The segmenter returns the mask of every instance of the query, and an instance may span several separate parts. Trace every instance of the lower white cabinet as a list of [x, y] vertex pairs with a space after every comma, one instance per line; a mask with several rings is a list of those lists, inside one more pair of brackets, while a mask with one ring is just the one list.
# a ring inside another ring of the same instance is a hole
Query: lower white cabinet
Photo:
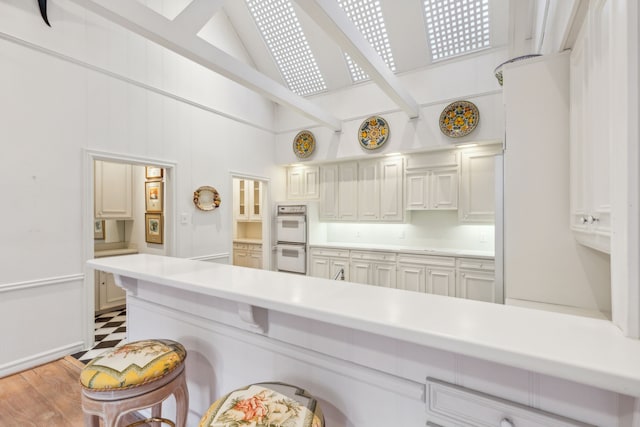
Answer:
[[325, 248], [310, 248], [310, 276], [338, 280], [350, 280], [349, 250]]
[[488, 302], [503, 303], [503, 296], [496, 285], [495, 278], [495, 264], [493, 260], [458, 258], [457, 263], [456, 296], [463, 298]]
[[595, 426], [548, 412], [471, 389], [440, 381], [432, 378], [427, 378], [427, 413], [429, 421], [426, 425], [435, 426], [440, 424], [462, 426], [530, 427], [595, 427]]
[[261, 269], [262, 267], [262, 244], [250, 243], [240, 243], [234, 242], [233, 249], [233, 265]]
[[400, 289], [449, 296], [456, 296], [455, 278], [456, 274], [455, 265], [455, 258], [435, 256], [426, 256], [402, 253], [398, 255], [397, 270], [397, 288]]
[[368, 284], [378, 286], [396, 288], [396, 253], [380, 252], [351, 251], [350, 256], [350, 281], [358, 283]]
[[102, 311], [121, 306], [126, 305], [126, 294], [124, 290], [115, 284], [115, 282], [113, 274], [102, 271], [95, 271], [95, 311]]

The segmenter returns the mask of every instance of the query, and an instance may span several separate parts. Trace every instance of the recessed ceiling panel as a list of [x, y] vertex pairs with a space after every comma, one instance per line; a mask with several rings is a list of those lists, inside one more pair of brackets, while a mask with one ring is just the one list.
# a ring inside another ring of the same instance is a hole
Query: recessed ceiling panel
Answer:
[[489, 0], [424, 0], [425, 23], [433, 61], [439, 60], [490, 47]]
[[298, 95], [307, 95], [325, 91], [326, 86], [293, 7], [289, 0], [274, 0], [270, 1], [256, 0], [246, 0], [249, 9], [289, 88]]

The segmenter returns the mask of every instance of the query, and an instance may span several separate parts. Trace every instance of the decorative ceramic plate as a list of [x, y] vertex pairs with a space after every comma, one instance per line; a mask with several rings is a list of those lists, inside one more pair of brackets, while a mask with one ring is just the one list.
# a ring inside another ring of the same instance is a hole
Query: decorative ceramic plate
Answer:
[[479, 120], [479, 113], [478, 109], [473, 103], [466, 101], [457, 101], [448, 105], [443, 111], [440, 116], [439, 122], [440, 130], [447, 136], [455, 138], [464, 136], [472, 132], [478, 124]]
[[293, 150], [298, 158], [306, 158], [310, 156], [313, 152], [315, 148], [315, 139], [313, 135], [310, 131], [304, 130], [296, 135], [293, 142]]
[[197, 189], [194, 193], [193, 200], [196, 207], [201, 210], [206, 211], [210, 211], [215, 209], [219, 207], [221, 202], [220, 196], [218, 192], [215, 188], [208, 186], [202, 186]]
[[362, 147], [369, 150], [379, 149], [387, 140], [389, 136], [389, 127], [386, 120], [378, 116], [372, 116], [365, 120], [361, 125], [359, 129], [358, 139]]

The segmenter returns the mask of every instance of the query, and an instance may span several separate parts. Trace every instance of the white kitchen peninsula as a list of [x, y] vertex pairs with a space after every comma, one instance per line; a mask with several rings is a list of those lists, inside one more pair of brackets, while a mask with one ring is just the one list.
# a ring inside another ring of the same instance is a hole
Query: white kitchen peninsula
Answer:
[[174, 258], [144, 254], [91, 260], [89, 267], [113, 273], [127, 292], [129, 340], [156, 337], [176, 339], [188, 349], [187, 372], [191, 400], [189, 425], [193, 425], [210, 403], [223, 394], [248, 383], [273, 380], [298, 384], [318, 396], [330, 426], [375, 427], [441, 425], [499, 425], [505, 419], [517, 426], [639, 426], [640, 341], [625, 338], [614, 325], [606, 321], [528, 309], [254, 269]]

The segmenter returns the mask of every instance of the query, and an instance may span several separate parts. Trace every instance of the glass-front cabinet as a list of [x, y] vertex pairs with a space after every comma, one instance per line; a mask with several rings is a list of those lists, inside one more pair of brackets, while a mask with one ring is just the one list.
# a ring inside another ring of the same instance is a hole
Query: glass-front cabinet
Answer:
[[236, 220], [247, 221], [262, 221], [262, 208], [261, 204], [262, 194], [262, 183], [259, 181], [243, 179], [234, 180], [234, 191], [236, 196], [234, 199], [236, 204], [234, 211]]

